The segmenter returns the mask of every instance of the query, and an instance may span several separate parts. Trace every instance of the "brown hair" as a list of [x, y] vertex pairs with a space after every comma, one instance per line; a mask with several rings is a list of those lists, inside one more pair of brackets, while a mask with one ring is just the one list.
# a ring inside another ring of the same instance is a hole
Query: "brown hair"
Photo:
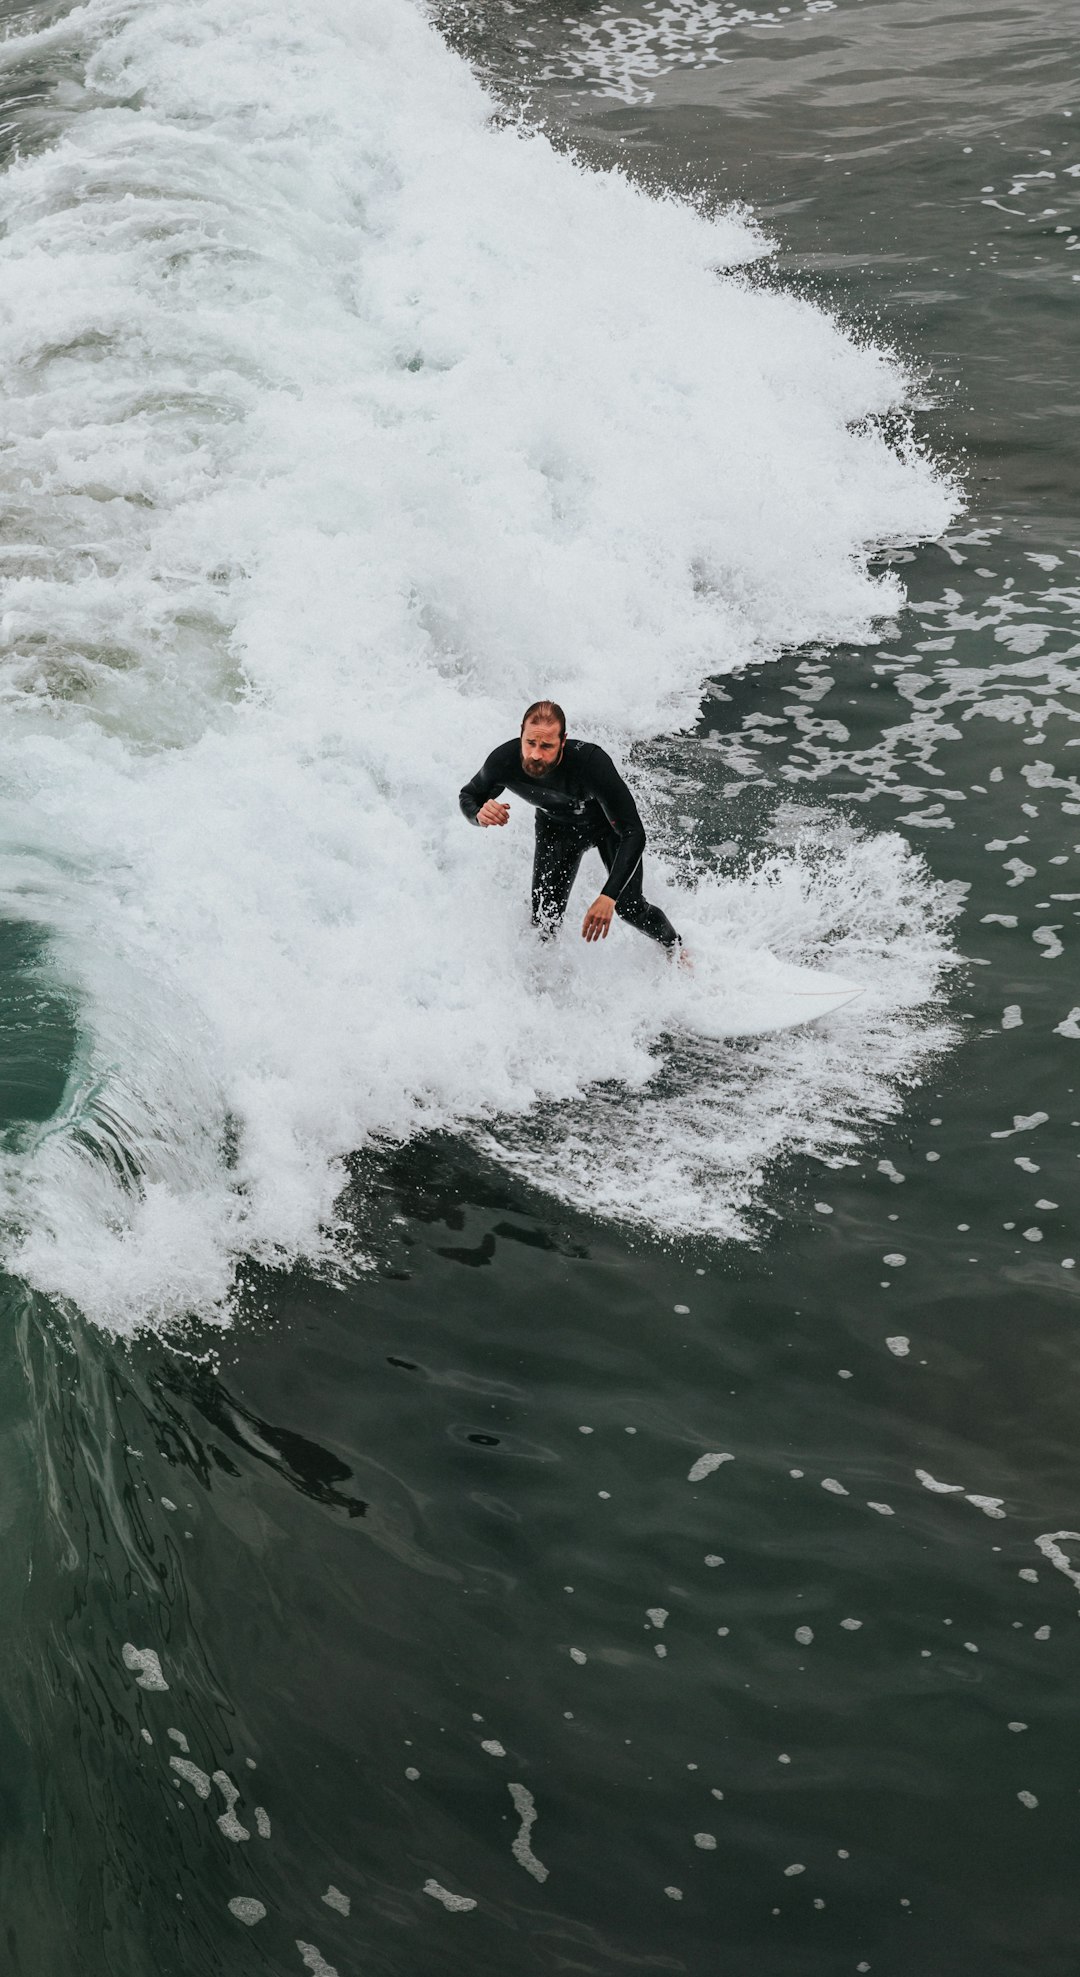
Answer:
[[561, 707], [551, 699], [542, 699], [532, 704], [526, 711], [522, 719], [521, 732], [523, 732], [525, 725], [532, 720], [540, 720], [545, 722], [558, 721], [561, 736], [565, 738], [566, 728], [566, 717]]

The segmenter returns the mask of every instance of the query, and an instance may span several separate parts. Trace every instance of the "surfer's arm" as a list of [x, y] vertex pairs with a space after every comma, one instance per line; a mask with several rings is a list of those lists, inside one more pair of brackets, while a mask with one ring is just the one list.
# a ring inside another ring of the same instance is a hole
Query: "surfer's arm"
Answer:
[[508, 806], [492, 801], [502, 794], [505, 785], [499, 774], [498, 756], [502, 751], [497, 751], [491, 755], [473, 778], [459, 792], [459, 803], [462, 813], [470, 823], [505, 823], [509, 813]]
[[600, 804], [619, 842], [602, 896], [616, 901], [640, 864], [646, 842], [646, 834], [632, 794], [613, 763], [603, 750], [597, 747], [590, 768], [590, 792]]

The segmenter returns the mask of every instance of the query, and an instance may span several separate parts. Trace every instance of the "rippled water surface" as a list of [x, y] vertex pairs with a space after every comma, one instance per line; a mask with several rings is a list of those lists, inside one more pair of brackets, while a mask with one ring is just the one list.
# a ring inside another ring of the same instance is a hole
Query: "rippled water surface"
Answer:
[[[3, 1664], [0, 1813], [5, 1965], [23, 1977], [728, 1971], [778, 1977], [1072, 1977], [1080, 1918], [1073, 1864], [1080, 1496], [1075, 1437], [1080, 1087], [1080, 533], [1075, 522], [1080, 146], [1071, 10], [867, 0], [753, 7], [449, 8], [432, 36], [402, 1], [286, 9], [98, 5], [7, 13], [0, 474], [4, 1291], [0, 1365]], [[651, 881], [700, 959], [688, 984], [624, 931], [605, 951], [536, 957], [523, 920], [528, 832], [466, 833], [456, 787], [547, 685], [627, 762], [651, 822]], [[709, 1021], [709, 985], [755, 969], [761, 951], [863, 980], [863, 999], [815, 1028], [748, 1041]]]

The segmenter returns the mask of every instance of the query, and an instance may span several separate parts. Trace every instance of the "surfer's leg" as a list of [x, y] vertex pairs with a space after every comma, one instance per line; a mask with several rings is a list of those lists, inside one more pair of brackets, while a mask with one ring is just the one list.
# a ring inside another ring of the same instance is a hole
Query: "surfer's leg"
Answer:
[[[632, 927], [669, 949], [681, 948], [680, 937], [662, 910], [644, 899], [642, 888], [642, 867], [640, 862], [622, 890], [615, 907], [616, 915]], [[613, 832], [607, 830], [598, 835], [595, 841], [606, 871], [610, 872], [617, 847], [617, 840]]]
[[586, 845], [585, 837], [572, 825], [548, 824], [538, 812], [536, 819], [535, 851], [532, 884], [532, 921], [545, 939], [553, 937], [562, 921]]

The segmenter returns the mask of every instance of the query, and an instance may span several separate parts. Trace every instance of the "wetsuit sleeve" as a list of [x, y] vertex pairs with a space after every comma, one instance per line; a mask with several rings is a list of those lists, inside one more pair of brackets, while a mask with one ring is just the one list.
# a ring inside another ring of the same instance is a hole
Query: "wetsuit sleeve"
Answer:
[[487, 759], [477, 774], [464, 785], [459, 794], [459, 805], [466, 819], [475, 825], [478, 812], [485, 802], [502, 794], [505, 784], [500, 778], [500, 762], [501, 750], [496, 750]]
[[588, 770], [590, 793], [601, 806], [609, 823], [620, 840], [604, 889], [606, 896], [616, 899], [639, 866], [646, 843], [646, 835], [632, 794], [610, 758], [602, 749], [595, 747]]

